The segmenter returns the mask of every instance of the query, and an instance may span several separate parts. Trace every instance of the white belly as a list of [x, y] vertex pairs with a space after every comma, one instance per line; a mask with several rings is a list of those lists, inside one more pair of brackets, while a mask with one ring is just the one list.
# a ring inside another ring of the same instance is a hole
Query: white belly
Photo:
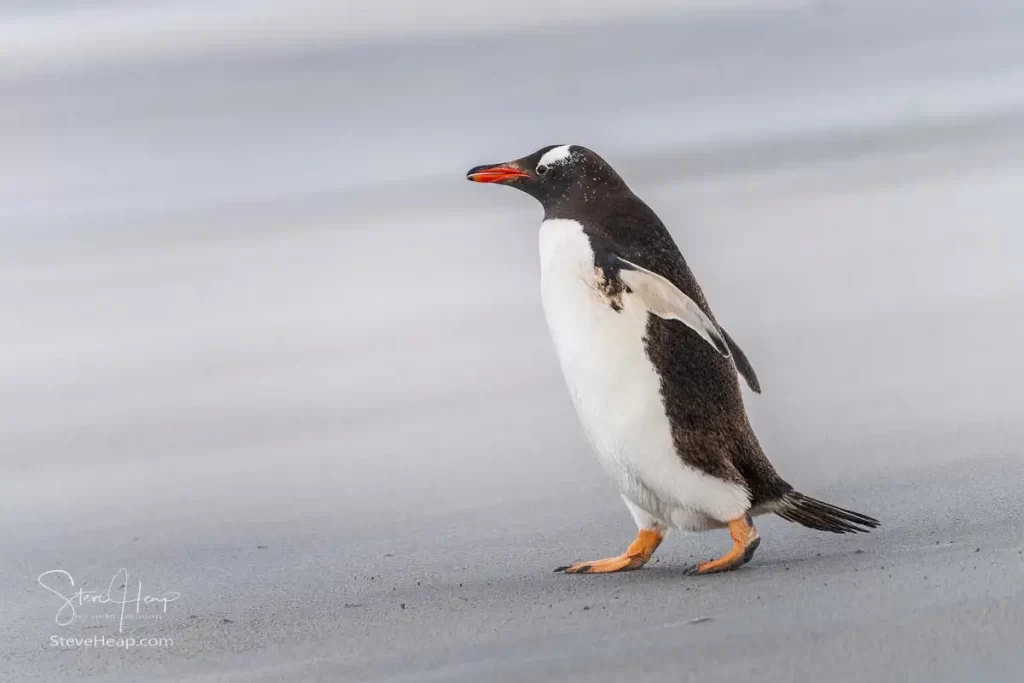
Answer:
[[672, 527], [699, 529], [720, 525], [744, 514], [749, 506], [748, 494], [741, 487], [712, 477], [686, 464], [676, 452], [669, 423], [661, 398], [660, 377], [647, 356], [644, 341], [648, 319], [647, 309], [632, 294], [623, 294], [621, 311], [614, 310], [595, 288], [596, 279], [592, 248], [579, 223], [569, 219], [544, 220], [540, 233], [541, 285], [544, 311], [570, 394], [585, 432], [605, 469], [626, 499]]

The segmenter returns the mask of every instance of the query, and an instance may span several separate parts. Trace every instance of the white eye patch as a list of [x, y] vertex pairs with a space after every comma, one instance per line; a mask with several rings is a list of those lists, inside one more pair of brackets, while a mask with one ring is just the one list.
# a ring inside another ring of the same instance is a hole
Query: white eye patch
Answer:
[[570, 145], [564, 145], [554, 148], [546, 152], [539, 160], [538, 166], [550, 166], [566, 162], [571, 156]]

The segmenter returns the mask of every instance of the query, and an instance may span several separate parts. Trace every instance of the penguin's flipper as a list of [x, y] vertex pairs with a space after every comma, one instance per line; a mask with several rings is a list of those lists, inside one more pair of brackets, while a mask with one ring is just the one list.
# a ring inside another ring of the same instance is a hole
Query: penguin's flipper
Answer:
[[730, 357], [729, 346], [722, 332], [694, 301], [666, 278], [615, 255], [615, 261], [619, 268], [619, 276], [623, 283], [642, 300], [649, 311], [661, 318], [678, 320], [695, 331], [724, 357]]
[[760, 394], [761, 388], [759, 381], [752, 366], [742, 350], [731, 337], [725, 329], [721, 328], [722, 334], [728, 345], [739, 373], [745, 380], [750, 389], [754, 392]]

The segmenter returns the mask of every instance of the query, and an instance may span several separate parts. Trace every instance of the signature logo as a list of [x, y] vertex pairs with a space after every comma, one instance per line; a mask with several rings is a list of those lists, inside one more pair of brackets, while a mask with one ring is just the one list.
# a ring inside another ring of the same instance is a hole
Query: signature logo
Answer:
[[158, 596], [143, 593], [142, 581], [138, 581], [130, 595], [128, 569], [122, 568], [116, 571], [105, 592], [90, 590], [77, 586], [71, 574], [63, 569], [50, 570], [40, 574], [37, 580], [38, 584], [61, 599], [61, 604], [55, 616], [55, 623], [60, 626], [66, 626], [72, 623], [78, 615], [76, 609], [89, 605], [113, 606], [119, 609], [119, 632], [123, 632], [123, 626], [126, 613], [140, 615], [144, 610], [162, 610], [163, 615], [167, 613], [168, 604], [180, 599], [180, 592], [166, 592]]

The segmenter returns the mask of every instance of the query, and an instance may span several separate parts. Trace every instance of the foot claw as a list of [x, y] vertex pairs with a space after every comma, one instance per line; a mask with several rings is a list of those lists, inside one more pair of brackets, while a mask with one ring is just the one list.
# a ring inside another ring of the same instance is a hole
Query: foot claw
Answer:
[[580, 562], [567, 566], [558, 568], [553, 571], [557, 572], [563, 572], [569, 574], [611, 573], [638, 569], [643, 563], [632, 558], [611, 558], [603, 560]]
[[702, 568], [702, 564], [712, 564], [710, 563], [704, 563], [687, 566], [684, 570], [684, 575], [707, 575], [732, 571], [738, 569], [741, 563], [729, 566], [721, 566], [705, 568]]
[[748, 563], [752, 558], [754, 554], [760, 543], [760, 538], [754, 538], [750, 544], [745, 548], [742, 564]]

